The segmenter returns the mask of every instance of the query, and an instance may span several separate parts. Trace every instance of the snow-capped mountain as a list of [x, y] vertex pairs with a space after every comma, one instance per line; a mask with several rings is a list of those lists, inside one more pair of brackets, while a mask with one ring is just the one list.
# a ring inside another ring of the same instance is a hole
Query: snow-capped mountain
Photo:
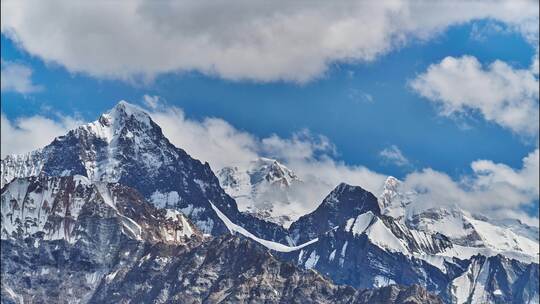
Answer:
[[116, 182], [134, 188], [156, 207], [174, 209], [180, 211], [190, 218], [200, 230], [207, 234], [218, 235], [229, 231], [210, 206], [212, 204], [237, 223], [241, 223], [253, 233], [266, 238], [286, 242], [286, 230], [281, 227], [239, 212], [235, 200], [224, 192], [209, 165], [192, 158], [183, 150], [172, 145], [163, 134], [161, 128], [139, 107], [121, 101], [110, 111], [100, 116], [99, 120], [81, 126], [56, 139], [46, 147], [23, 155], [7, 156], [1, 163], [2, 185], [17, 177], [34, 176], [40, 174], [50, 176], [67, 176], [78, 175], [85, 176], [91, 181]]
[[[295, 186], [304, 183], [290, 170], [275, 160], [257, 159], [246, 168], [224, 167], [216, 177], [207, 163], [200, 162], [169, 142], [157, 124], [141, 109], [125, 102], [120, 103], [96, 121], [79, 127], [56, 139], [44, 148], [22, 155], [7, 156], [1, 163], [2, 276], [8, 276], [12, 285], [2, 287], [2, 296], [8, 296], [16, 302], [19, 296], [57, 303], [60, 298], [84, 302], [120, 302], [137, 296], [147, 302], [198, 301], [205, 299], [227, 302], [250, 301], [286, 302], [290, 301], [362, 303], [381, 297], [398, 301], [397, 294], [410, 295], [419, 303], [439, 301], [421, 288], [393, 286], [422, 286], [448, 303], [484, 299], [489, 303], [532, 301], [538, 298], [538, 243], [537, 230], [515, 221], [495, 221], [471, 214], [457, 208], [425, 208], [417, 203], [415, 193], [403, 191], [401, 181], [388, 177], [379, 198], [360, 187], [342, 183], [329, 193], [314, 211], [303, 215], [293, 212]], [[297, 267], [318, 271], [330, 278], [332, 282]], [[487, 259], [493, 272], [483, 271]], [[384, 288], [376, 291], [358, 291], [364, 288]], [[347, 284], [354, 288], [342, 287], [334, 284]]]
[[315, 211], [301, 217], [290, 226], [291, 235], [294, 241], [301, 243], [312, 239], [342, 224], [352, 216], [359, 215], [366, 212], [371, 211], [376, 214], [380, 214], [380, 209], [376, 197], [369, 192], [358, 186], [353, 186], [343, 183], [341, 183], [325, 198]]
[[251, 214], [256, 217], [287, 227], [300, 216], [299, 211], [295, 206], [297, 198], [295, 196], [295, 187], [301, 182], [294, 172], [276, 160], [265, 158], [260, 158], [249, 163], [246, 169], [242, 169], [237, 166], [231, 167], [225, 167], [219, 170], [216, 174], [223, 189], [236, 200], [239, 210]]
[[184, 151], [173, 146], [163, 135], [161, 130], [144, 111], [126, 102], [121, 102], [94, 122], [81, 126], [56, 139], [49, 145], [40, 150], [23, 155], [9, 156], [2, 160], [2, 180], [4, 184], [15, 177], [30, 176], [40, 174], [51, 176], [66, 176], [79, 175], [87, 177], [91, 181], [116, 182], [135, 188], [157, 207], [182, 209], [187, 216], [194, 214], [193, 221], [206, 233], [217, 233], [226, 231], [224, 226], [214, 219], [211, 210], [197, 208], [196, 204], [204, 203], [211, 199], [227, 213], [236, 210], [235, 203], [219, 187], [218, 183], [209, 166], [193, 159]]
[[[504, 299], [517, 303], [528, 302], [538, 296], [538, 288], [531, 287], [536, 281], [527, 277], [536, 275], [535, 271], [523, 269], [538, 268], [538, 263], [530, 263], [530, 256], [524, 256], [519, 260], [511, 259], [498, 254], [503, 250], [488, 250], [485, 246], [480, 248], [468, 247], [453, 243], [451, 239], [436, 229], [419, 229], [408, 225], [404, 216], [408, 211], [398, 213], [397, 218], [383, 214], [387, 208], [398, 209], [391, 205], [378, 203], [374, 197], [360, 188], [341, 184], [322, 203], [316, 211], [303, 217], [292, 225], [293, 236], [301, 235], [302, 227], [312, 227], [311, 223], [317, 223], [327, 231], [323, 233], [312, 232], [312, 228], [308, 228], [304, 235], [317, 235], [317, 241], [303, 247], [298, 251], [283, 254], [284, 257], [308, 269], [315, 269], [331, 278], [336, 282], [360, 288], [370, 288], [396, 284], [406, 285], [419, 284], [434, 292], [449, 303], [459, 303], [463, 299], [475, 298], [475, 293], [485, 294], [486, 303], [499, 303], [498, 290], [488, 286], [500, 283], [501, 278], [493, 276], [487, 278], [485, 283], [466, 290], [453, 288], [454, 280], [466, 275], [469, 268], [483, 254], [493, 259], [507, 261], [508, 284], [505, 288], [528, 288], [525, 295], [515, 292], [504, 292]], [[401, 208], [410, 204], [399, 204]], [[340, 213], [340, 209], [350, 213]], [[379, 212], [379, 206], [385, 207]], [[504, 245], [497, 244], [499, 249]], [[398, 180], [389, 179], [393, 183]]]

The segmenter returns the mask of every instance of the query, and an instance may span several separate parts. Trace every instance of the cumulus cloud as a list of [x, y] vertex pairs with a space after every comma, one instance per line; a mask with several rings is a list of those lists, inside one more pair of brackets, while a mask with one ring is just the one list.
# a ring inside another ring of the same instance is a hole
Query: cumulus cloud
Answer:
[[141, 77], [147, 79], [166, 72], [198, 71], [207, 74], [235, 80], [276, 81], [306, 82], [324, 74], [330, 64], [342, 62], [361, 62], [370, 61], [414, 39], [427, 39], [443, 31], [449, 26], [483, 18], [498, 20], [526, 34], [533, 32], [538, 20], [538, 2], [534, 0], [526, 1], [505, 0], [467, 1], [439, 1], [435, 2], [402, 0], [380, 1], [307, 2], [275, 1], [96, 1], [91, 2], [71, 1], [2, 1], [1, 31], [31, 54], [62, 65], [72, 72], [82, 72], [99, 77], [130, 79]]
[[1, 62], [1, 69], [0, 82], [1, 90], [7, 92], [14, 92], [22, 94], [27, 94], [37, 92], [42, 90], [44, 88], [42, 86], [34, 84], [31, 78], [33, 73], [32, 69], [22, 64], [12, 62], [3, 60]]
[[379, 155], [384, 162], [393, 164], [399, 166], [407, 166], [411, 163], [410, 162], [403, 154], [401, 150], [395, 145], [392, 145], [388, 147], [379, 152]]
[[446, 57], [439, 63], [434, 64], [428, 67], [427, 71], [421, 74], [411, 82], [412, 88], [421, 95], [440, 106], [440, 114], [449, 116], [460, 113], [478, 112], [487, 120], [498, 124], [519, 134], [537, 135], [539, 127], [539, 82], [532, 69], [514, 69], [506, 63], [498, 60], [486, 67], [482, 66], [476, 58], [471, 56], [456, 57]]
[[166, 137], [175, 145], [184, 149], [191, 155], [199, 159], [209, 162], [213, 170], [215, 171], [225, 166], [234, 165], [241, 166], [246, 164], [257, 157], [258, 147], [257, 139], [249, 133], [241, 131], [237, 129], [224, 120], [217, 118], [206, 118], [200, 121], [186, 118], [182, 109], [175, 107], [161, 107], [163, 108], [150, 110], [149, 112], [153, 119], [162, 129]]
[[[264, 138], [260, 138], [248, 132], [239, 130], [221, 118], [206, 118], [201, 121], [187, 118], [181, 108], [168, 106], [148, 112], [161, 127], [164, 133], [173, 144], [184, 149], [190, 154], [199, 159], [208, 161], [214, 170], [218, 170], [226, 166], [245, 166], [258, 157], [268, 157], [277, 159], [285, 163], [294, 169], [298, 169], [308, 175], [317, 176], [321, 179], [325, 179], [329, 187], [333, 187], [343, 181], [359, 184], [374, 185], [371, 190], [376, 191], [381, 185], [377, 182], [373, 183], [367, 180], [370, 172], [377, 175], [363, 167], [354, 167], [335, 161], [333, 157], [336, 152], [335, 147], [325, 136], [312, 134], [307, 130], [301, 130], [292, 134], [291, 138], [283, 138], [274, 134]], [[354, 176], [355, 172], [362, 172], [363, 182], [359, 183], [360, 179]], [[382, 177], [374, 180], [382, 181]]]
[[79, 125], [81, 122], [72, 117], [66, 116], [61, 116], [56, 120], [37, 115], [28, 117], [23, 117], [13, 120], [8, 119], [2, 112], [1, 117], [1, 157], [11, 154], [18, 154], [28, 152], [44, 146], [48, 144], [56, 137], [64, 134], [69, 130]]
[[489, 160], [480, 160], [472, 162], [471, 166], [473, 173], [457, 181], [446, 174], [429, 168], [409, 174], [404, 180], [405, 187], [418, 193], [417, 201], [425, 207], [444, 206], [451, 206], [456, 205], [466, 210], [485, 215], [489, 215], [501, 218], [516, 217], [531, 225], [538, 226], [538, 218], [533, 218], [522, 211], [522, 207], [538, 200], [539, 196], [539, 152], [538, 147], [523, 159], [521, 168], [515, 169], [503, 164], [495, 163]]

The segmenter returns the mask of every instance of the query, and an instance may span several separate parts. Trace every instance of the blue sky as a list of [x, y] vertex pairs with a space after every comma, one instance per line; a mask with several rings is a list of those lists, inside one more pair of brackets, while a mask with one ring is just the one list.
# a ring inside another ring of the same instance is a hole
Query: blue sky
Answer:
[[[27, 94], [3, 88], [1, 94], [2, 114], [13, 123], [22, 117], [43, 116], [57, 121], [66, 116], [85, 121], [93, 120], [122, 99], [142, 105], [144, 95], [158, 96], [168, 106], [176, 106], [182, 109], [188, 119], [200, 121], [207, 117], [221, 118], [239, 130], [260, 138], [265, 138], [275, 134], [281, 138], [290, 138], [296, 132], [306, 129], [312, 134], [325, 136], [335, 147], [334, 159], [349, 166], [364, 166], [375, 172], [405, 179], [409, 174], [428, 168], [446, 174], [456, 181], [473, 173], [471, 163], [480, 159], [507, 165], [517, 171], [523, 166], [523, 158], [538, 147], [538, 134], [524, 134], [487, 116], [480, 110], [471, 107], [457, 115], [441, 115], [441, 105], [431, 101], [410, 86], [412, 81], [427, 71], [430, 65], [438, 64], [446, 57], [474, 56], [485, 70], [493, 61], [500, 60], [515, 70], [528, 70], [537, 51], [533, 42], [511, 24], [488, 17], [449, 25], [426, 39], [422, 37], [414, 37], [381, 53], [369, 60], [330, 60], [327, 69], [306, 81], [293, 81], [286, 79], [261, 80], [230, 77], [224, 72], [208, 73], [203, 69], [158, 72], [148, 81], [103, 75], [88, 68], [79, 67], [31, 47], [22, 33], [18, 43], [14, 41], [14, 34], [3, 29], [1, 39], [1, 56], [4, 68], [11, 63], [21, 65], [31, 70], [30, 81], [39, 88]], [[383, 157], [383, 150], [398, 150], [404, 158], [403, 162]], [[533, 205], [520, 206], [534, 216], [537, 212], [537, 199], [533, 200]]]
[[[488, 123], [479, 117], [463, 119], [461, 123], [470, 126], [465, 128], [454, 120], [438, 116], [436, 110], [408, 87], [408, 81], [426, 69], [428, 65], [447, 56], [475, 55], [481, 62], [489, 63], [496, 59], [511, 62], [514, 67], [527, 67], [535, 50], [517, 33], [489, 33], [485, 40], [479, 41], [470, 35], [472, 23], [453, 27], [433, 41], [415, 43], [367, 64], [342, 64], [334, 66], [323, 78], [307, 84], [238, 82], [224, 80], [195, 73], [173, 73], [161, 76], [149, 85], [135, 85], [114, 80], [101, 80], [79, 74], [72, 74], [56, 64], [47, 64], [21, 50], [2, 34], [2, 59], [29, 65], [34, 72], [33, 81], [43, 86], [43, 91], [30, 95], [2, 92], [2, 110], [9, 118], [39, 114], [49, 115], [56, 111], [69, 115], [79, 115], [86, 120], [93, 120], [121, 99], [140, 104], [143, 94], [159, 95], [169, 103], [183, 108], [188, 116], [198, 118], [213, 116], [222, 118], [239, 128], [263, 137], [274, 133], [286, 137], [295, 131], [305, 128], [328, 137], [337, 147], [341, 159], [352, 164], [362, 164], [374, 169], [399, 176], [411, 169], [392, 166], [380, 160], [378, 152], [390, 145], [396, 145], [419, 167], [429, 166], [457, 176], [467, 170], [471, 161], [487, 158], [517, 167], [534, 143], [520, 138], [492, 123]], [[373, 100], [366, 100], [365, 94], [369, 94]], [[469, 147], [457, 151], [456, 147]]]

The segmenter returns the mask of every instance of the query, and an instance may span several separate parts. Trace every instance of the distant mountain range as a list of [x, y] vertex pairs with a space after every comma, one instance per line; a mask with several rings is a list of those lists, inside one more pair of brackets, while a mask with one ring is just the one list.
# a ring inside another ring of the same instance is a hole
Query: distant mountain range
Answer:
[[339, 184], [312, 213], [300, 214], [295, 188], [305, 182], [286, 166], [273, 159], [259, 158], [245, 168], [225, 167], [214, 173], [209, 165], [193, 158], [180, 148], [171, 144], [151, 117], [138, 107], [122, 101], [96, 121], [79, 127], [56, 139], [46, 147], [26, 154], [7, 156], [1, 163], [2, 301], [6, 303], [47, 302], [118, 303], [134, 299], [147, 303], [421, 303], [539, 303], [538, 229], [516, 221], [496, 221], [456, 208], [426, 208], [415, 201], [415, 193], [403, 192], [400, 180], [389, 176], [381, 194], [373, 194], [358, 186]]

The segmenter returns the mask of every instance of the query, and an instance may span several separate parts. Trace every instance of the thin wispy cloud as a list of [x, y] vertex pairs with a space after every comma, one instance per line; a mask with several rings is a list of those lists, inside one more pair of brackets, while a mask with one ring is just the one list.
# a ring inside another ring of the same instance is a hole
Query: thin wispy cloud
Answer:
[[385, 163], [389, 163], [398, 166], [403, 167], [408, 166], [410, 165], [410, 161], [404, 156], [402, 151], [395, 145], [392, 145], [384, 149], [379, 152], [379, 156], [382, 160]]
[[55, 137], [63, 135], [83, 122], [78, 119], [70, 116], [59, 116], [54, 119], [49, 118], [39, 115], [18, 118], [14, 120], [9, 120], [2, 112], [1, 117], [1, 157], [11, 154], [19, 154], [28, 152], [42, 147], [50, 143]]
[[13, 92], [23, 94], [28, 94], [38, 92], [44, 90], [43, 86], [35, 84], [32, 79], [33, 72], [31, 68], [27, 66], [22, 64], [4, 60], [1, 60], [1, 73], [0, 78], [1, 90], [4, 92]]

